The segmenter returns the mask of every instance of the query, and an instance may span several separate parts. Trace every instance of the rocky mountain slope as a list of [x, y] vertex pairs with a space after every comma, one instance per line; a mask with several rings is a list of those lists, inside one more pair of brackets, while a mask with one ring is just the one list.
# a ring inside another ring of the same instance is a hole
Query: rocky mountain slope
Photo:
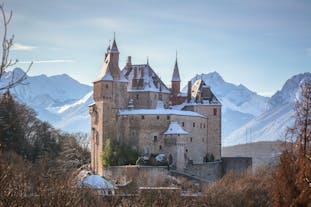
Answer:
[[311, 80], [311, 73], [302, 73], [294, 76], [287, 80], [281, 90], [276, 92], [269, 100], [267, 105], [267, 109], [261, 114], [250, 121], [243, 126], [239, 128], [234, 131], [228, 136], [223, 138], [223, 145], [227, 146], [232, 145], [241, 144], [249, 142], [253, 142], [267, 140], [283, 140], [284, 138], [287, 127], [292, 127], [294, 123], [295, 118], [294, 117], [295, 112], [294, 111], [295, 103], [300, 93], [300, 88], [301, 84], [308, 80]]

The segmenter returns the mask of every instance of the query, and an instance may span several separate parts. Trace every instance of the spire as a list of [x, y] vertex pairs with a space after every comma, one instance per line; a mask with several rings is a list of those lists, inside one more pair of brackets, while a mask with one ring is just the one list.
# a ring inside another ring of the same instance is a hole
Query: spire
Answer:
[[[119, 53], [115, 39], [115, 34], [114, 37], [113, 42], [111, 46], [108, 47], [107, 52], [105, 55], [105, 59], [104, 64], [102, 68], [101, 72], [97, 79], [94, 81], [102, 81], [100, 80], [109, 81], [113, 81], [117, 80], [120, 81], [124, 81], [126, 82], [127, 80], [122, 73], [119, 67]], [[110, 45], [110, 41], [109, 44]]]
[[178, 66], [177, 59], [177, 50], [176, 53], [176, 58], [175, 63], [174, 70], [172, 78], [173, 83], [174, 82], [180, 82], [181, 81], [180, 78]]
[[149, 65], [149, 56], [147, 56], [147, 65]]
[[114, 53], [119, 53], [117, 45], [115, 39], [115, 31], [114, 33], [114, 37], [113, 42], [111, 48], [111, 52]]

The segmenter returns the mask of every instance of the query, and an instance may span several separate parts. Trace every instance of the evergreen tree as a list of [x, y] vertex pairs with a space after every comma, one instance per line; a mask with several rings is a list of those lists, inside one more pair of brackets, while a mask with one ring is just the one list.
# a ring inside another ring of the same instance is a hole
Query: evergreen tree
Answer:
[[14, 151], [18, 154], [23, 155], [21, 156], [27, 157], [28, 151], [27, 153], [28, 143], [25, 137], [25, 132], [23, 129], [23, 121], [20, 115], [22, 113], [21, 109], [21, 105], [16, 102], [15, 101], [9, 91], [2, 95], [0, 102], [0, 151]]
[[105, 143], [102, 156], [102, 162], [104, 166], [111, 166], [124, 165], [135, 164], [137, 159], [138, 159], [139, 155], [137, 151], [132, 149], [131, 147], [124, 143], [119, 142], [113, 139], [108, 138]]

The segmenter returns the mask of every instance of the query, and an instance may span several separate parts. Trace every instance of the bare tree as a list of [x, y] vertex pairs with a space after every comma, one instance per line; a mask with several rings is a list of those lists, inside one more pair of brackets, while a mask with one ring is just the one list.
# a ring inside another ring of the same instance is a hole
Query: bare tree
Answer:
[[[2, 76], [6, 70], [10, 67], [15, 66], [18, 61], [19, 60], [15, 59], [14, 60], [9, 58], [10, 49], [11, 49], [14, 43], [14, 35], [8, 38], [8, 25], [9, 25], [12, 18], [12, 13], [13, 15], [12, 9], [8, 15], [7, 15], [4, 8], [4, 3], [0, 4], [0, 9], [3, 21], [3, 28], [2, 49], [2, 54], [0, 68], [0, 82], [2, 77]], [[13, 73], [11, 81], [3, 86], [0, 86], [0, 91], [5, 90], [7, 90], [14, 87], [19, 84], [20, 84], [26, 79], [28, 71], [29, 71], [33, 63], [34, 62], [31, 62], [28, 67], [25, 73], [20, 77], [15, 78]]]
[[273, 194], [274, 206], [310, 206], [311, 202], [311, 144], [310, 146], [311, 138], [311, 81], [308, 81], [301, 85], [301, 90], [300, 97], [297, 101], [295, 110], [296, 114], [296, 119], [294, 127], [289, 130], [288, 134], [293, 141], [284, 144], [284, 149], [280, 159], [278, 167], [276, 171], [275, 177]]

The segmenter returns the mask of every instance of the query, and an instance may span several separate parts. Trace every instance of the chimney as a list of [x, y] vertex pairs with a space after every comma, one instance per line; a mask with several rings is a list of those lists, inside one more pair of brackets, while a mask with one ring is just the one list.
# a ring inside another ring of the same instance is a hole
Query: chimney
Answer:
[[134, 67], [134, 75], [133, 79], [137, 79], [137, 67]]
[[188, 81], [188, 86], [187, 99], [188, 104], [191, 100], [191, 97], [192, 85], [191, 81]]
[[127, 63], [126, 64], [127, 68], [130, 68], [131, 64], [132, 66], [131, 60], [131, 56], [128, 56]]
[[141, 77], [139, 78], [144, 79], [144, 67], [139, 68], [141, 69]]

